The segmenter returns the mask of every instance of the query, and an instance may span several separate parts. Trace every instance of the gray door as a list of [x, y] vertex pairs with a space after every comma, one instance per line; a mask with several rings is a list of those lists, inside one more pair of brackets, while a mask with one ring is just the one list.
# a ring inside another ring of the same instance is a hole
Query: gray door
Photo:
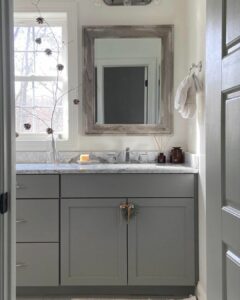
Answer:
[[132, 66], [123, 67], [104, 67], [104, 124], [145, 124], [145, 101], [147, 102], [145, 90], [145, 78], [147, 71], [144, 66]]
[[207, 71], [206, 85], [207, 137], [207, 163], [206, 167], [207, 173], [207, 262], [208, 300], [235, 300], [240, 299], [240, 0], [208, 0], [207, 12], [208, 16], [207, 27], [207, 59], [206, 63]]
[[194, 219], [194, 199], [190, 198], [150, 198], [146, 199], [129, 199], [130, 203], [134, 204], [137, 214], [130, 219], [128, 227], [128, 279], [129, 285], [182, 286], [194, 286], [196, 281], [195, 276]]
[[13, 56], [12, 40], [13, 23], [12, 19], [13, 15], [12, 1], [0, 0], [0, 197], [8, 193], [10, 204], [7, 212], [3, 214], [6, 211], [0, 202], [0, 207], [2, 207], [0, 215], [0, 300], [4, 300], [15, 299], [15, 234], [14, 230], [15, 226], [15, 187], [13, 171], [14, 170], [13, 159], [13, 147], [15, 138], [14, 127], [14, 108], [13, 85], [13, 64], [12, 66]]
[[121, 203], [125, 203], [124, 199], [92, 199], [66, 199], [62, 200], [61, 209], [61, 285], [80, 285], [84, 286], [89, 285], [127, 285], [127, 224], [121, 214], [120, 207]]

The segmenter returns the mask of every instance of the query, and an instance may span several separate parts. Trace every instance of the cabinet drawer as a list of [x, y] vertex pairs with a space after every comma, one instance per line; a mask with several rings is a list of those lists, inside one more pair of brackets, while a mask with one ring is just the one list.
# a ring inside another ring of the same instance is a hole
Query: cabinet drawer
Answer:
[[59, 196], [59, 176], [57, 175], [17, 175], [17, 198], [58, 198]]
[[59, 244], [46, 244], [33, 243], [35, 244], [27, 243], [23, 244], [19, 243], [17, 245], [17, 272], [17, 286], [58, 286], [59, 282], [59, 270], [58, 266], [59, 252]]
[[59, 200], [50, 200], [42, 199], [40, 200], [17, 200], [17, 233], [16, 237], [18, 242], [58, 242], [59, 238]]
[[194, 174], [94, 174], [68, 175], [66, 174], [61, 176], [62, 198], [93, 197], [121, 197], [125, 198], [136, 197], [194, 197]]

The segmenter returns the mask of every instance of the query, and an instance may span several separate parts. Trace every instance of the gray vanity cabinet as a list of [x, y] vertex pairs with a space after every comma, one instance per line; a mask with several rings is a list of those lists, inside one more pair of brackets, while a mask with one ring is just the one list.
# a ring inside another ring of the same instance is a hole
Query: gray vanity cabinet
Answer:
[[[88, 285], [95, 286], [99, 285], [112, 286], [122, 285], [135, 286], [192, 286], [196, 284], [195, 236], [196, 224], [195, 215], [196, 203], [194, 198], [195, 184], [194, 174], [93, 174], [69, 175], [61, 175], [62, 198], [61, 203], [61, 285], [84, 286]], [[136, 211], [131, 216], [129, 222], [122, 216], [120, 207], [122, 203], [133, 203]]]
[[42, 288], [46, 287], [57, 289], [59, 285], [65, 288], [91, 286], [104, 286], [132, 288], [153, 287], [172, 287], [178, 288], [194, 287], [197, 281], [196, 244], [196, 211], [197, 203], [195, 196], [196, 177], [192, 174], [63, 174], [59, 175], [17, 175], [17, 287], [27, 287]]
[[91, 198], [87, 199], [62, 199], [61, 204], [61, 285], [80, 285], [84, 286], [91, 285], [127, 285], [127, 225], [122, 216], [120, 210], [120, 205], [126, 199], [106, 199], [102, 198], [96, 199]]
[[175, 286], [191, 286], [195, 284], [194, 229], [194, 206], [193, 199], [189, 198], [146, 198], [142, 199], [129, 199], [130, 203], [134, 204], [136, 211], [136, 215], [132, 217], [128, 225], [128, 285], [157, 285], [166, 286], [170, 285]]

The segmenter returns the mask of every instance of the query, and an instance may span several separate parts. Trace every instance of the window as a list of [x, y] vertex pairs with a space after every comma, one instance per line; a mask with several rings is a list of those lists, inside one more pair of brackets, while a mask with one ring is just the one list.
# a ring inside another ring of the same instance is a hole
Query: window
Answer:
[[[45, 140], [48, 138], [47, 129], [52, 128], [59, 138], [68, 139], [69, 126], [68, 121], [68, 109], [67, 50], [67, 40], [66, 15], [63, 13], [49, 13], [45, 18], [49, 26], [45, 24], [41, 25], [36, 22], [36, 16], [31, 13], [20, 13], [15, 16], [14, 39], [15, 61], [15, 84], [16, 106], [16, 130], [19, 135], [21, 140]], [[61, 65], [65, 67], [61, 70]]]

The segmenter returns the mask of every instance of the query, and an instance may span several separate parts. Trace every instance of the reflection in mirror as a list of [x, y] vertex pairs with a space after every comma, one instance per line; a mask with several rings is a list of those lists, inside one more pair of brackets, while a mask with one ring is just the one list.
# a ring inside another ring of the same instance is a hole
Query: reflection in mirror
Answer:
[[94, 55], [96, 91], [95, 100], [96, 114], [95, 116], [97, 124], [155, 124], [160, 123], [160, 95], [161, 79], [162, 43], [161, 38], [122, 38], [106, 39], [95, 39], [95, 51]]

